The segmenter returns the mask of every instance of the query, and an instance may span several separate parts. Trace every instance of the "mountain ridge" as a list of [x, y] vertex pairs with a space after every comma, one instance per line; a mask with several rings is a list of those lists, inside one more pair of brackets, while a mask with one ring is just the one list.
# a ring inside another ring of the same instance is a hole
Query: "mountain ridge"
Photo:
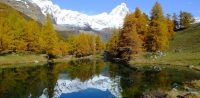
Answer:
[[89, 16], [89, 15], [76, 11], [69, 10], [65, 9], [61, 9], [58, 5], [54, 4], [51, 0], [28, 0], [33, 3], [34, 3], [40, 7], [41, 11], [44, 15], [51, 14], [54, 20], [55, 20], [57, 25], [70, 25], [78, 27], [88, 27], [88, 26], [95, 30], [101, 30], [107, 28], [118, 28], [122, 26], [123, 24], [123, 20], [127, 13], [129, 13], [129, 10], [125, 3], [122, 3], [113, 9], [110, 13], [104, 12], [100, 14], [94, 15]]

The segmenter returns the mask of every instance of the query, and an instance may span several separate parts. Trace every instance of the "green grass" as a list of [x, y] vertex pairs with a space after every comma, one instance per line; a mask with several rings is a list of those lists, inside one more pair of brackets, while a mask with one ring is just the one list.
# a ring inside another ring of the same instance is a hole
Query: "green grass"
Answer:
[[[15, 53], [17, 54], [13, 53], [15, 54], [0, 55], [0, 68], [9, 67], [16, 67], [27, 66], [25, 65], [30, 66], [35, 66], [37, 64], [38, 66], [38, 64], [42, 65], [42, 64], [46, 63], [47, 59], [45, 57], [46, 55], [45, 54], [41, 54], [27, 53]], [[94, 60], [98, 59], [102, 59], [104, 57], [101, 55], [93, 55], [80, 58], [75, 58], [74, 56], [70, 55], [62, 57], [58, 57], [54, 59], [53, 58], [53, 62], [64, 62], [72, 60], [83, 59], [92, 59], [90, 60], [96, 59]], [[37, 61], [38, 61], [38, 63], [34, 62]]]
[[46, 60], [45, 55], [39, 54], [41, 55], [35, 54], [10, 54], [6, 55], [0, 56], [0, 66], [3, 65], [19, 64], [34, 63], [36, 62], [34, 61], [45, 62]]
[[[176, 35], [175, 35], [173, 40], [170, 41], [170, 46], [169, 50], [165, 52], [166, 54], [167, 55], [157, 59], [155, 59], [146, 58], [150, 56], [148, 55], [147, 57], [147, 53], [143, 54], [146, 56], [140, 58], [139, 60], [134, 60], [129, 63], [134, 64], [158, 64], [175, 65], [184, 65], [188, 66], [189, 65], [193, 65], [199, 69], [200, 69], [200, 24], [193, 24], [190, 28], [176, 32]], [[175, 52], [177, 50], [180, 52]]]
[[173, 51], [175, 49], [179, 49], [183, 52], [198, 53], [200, 52], [200, 24], [193, 24], [190, 28], [177, 32], [174, 38], [175, 39], [171, 41], [170, 44], [170, 50]]
[[200, 65], [200, 53], [192, 53], [188, 52], [176, 53], [172, 52], [168, 52], [165, 54], [167, 55], [159, 59], [155, 60], [155, 62], [159, 63], [174, 65]]

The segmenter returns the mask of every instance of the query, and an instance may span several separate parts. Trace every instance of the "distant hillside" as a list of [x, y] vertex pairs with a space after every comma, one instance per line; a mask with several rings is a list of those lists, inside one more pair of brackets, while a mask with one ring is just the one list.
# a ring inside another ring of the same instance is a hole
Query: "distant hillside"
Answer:
[[18, 15], [24, 16], [22, 18], [26, 19], [27, 20], [31, 20], [33, 19], [28, 16], [18, 11], [12, 7], [4, 3], [0, 2], [0, 17], [3, 19], [7, 17], [9, 17], [7, 16], [11, 13], [15, 14], [13, 13], [20, 13]]
[[4, 3], [10, 6], [16, 10], [33, 19], [41, 23], [44, 22], [45, 18], [45, 17], [42, 13], [39, 7], [35, 4], [29, 2], [29, 0], [22, 0], [20, 3], [19, 0], [0, 0], [0, 3]]
[[190, 28], [180, 31], [176, 32], [176, 34], [173, 40], [171, 41], [170, 46], [170, 50], [173, 50], [178, 49], [182, 51], [189, 52], [200, 52], [200, 23], [196, 24], [193, 24]]
[[0, 2], [0, 17], [6, 17], [7, 14], [10, 13], [16, 12], [16, 10], [6, 4]]

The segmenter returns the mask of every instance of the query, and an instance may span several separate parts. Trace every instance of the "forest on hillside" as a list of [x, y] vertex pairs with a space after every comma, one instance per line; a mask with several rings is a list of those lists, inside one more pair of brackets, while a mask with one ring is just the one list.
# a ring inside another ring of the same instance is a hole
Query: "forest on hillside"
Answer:
[[55, 32], [52, 21], [50, 15], [47, 15], [46, 20], [44, 24], [41, 24], [36, 21], [29, 18], [28, 18], [17, 11], [8, 6], [4, 4], [1, 4], [0, 8], [3, 14], [0, 14], [0, 53], [19, 52], [23, 52], [28, 51], [38, 53], [43, 53], [57, 55], [66, 55], [68, 54], [75, 55], [78, 57], [80, 57], [98, 53], [102, 52], [104, 48], [104, 44], [100, 36], [93, 34], [88, 34], [83, 32], [79, 35], [70, 35], [70, 37], [66, 39], [65, 40], [60, 37], [57, 32]]
[[157, 52], [161, 53], [169, 49], [170, 40], [173, 40], [174, 34], [175, 36], [175, 31], [188, 28], [194, 21], [193, 17], [190, 13], [186, 12], [180, 12], [179, 19], [176, 14], [177, 13], [172, 14], [174, 15], [172, 16], [168, 14], [165, 16], [163, 12], [162, 6], [157, 2], [156, 2], [151, 11], [151, 16], [149, 17], [138, 8], [135, 9], [135, 12], [130, 13], [126, 15], [123, 26], [121, 29], [115, 30], [114, 29], [113, 34], [109, 41], [107, 46], [108, 48], [108, 52], [110, 53], [111, 57], [117, 58], [121, 58], [123, 60], [128, 61], [144, 52], [151, 52], [155, 53]]
[[178, 19], [175, 12], [172, 17], [168, 14], [166, 17], [163, 12], [162, 7], [157, 1], [152, 9], [150, 18], [138, 8], [135, 9], [135, 12], [129, 13], [126, 16], [124, 20], [124, 24], [122, 28], [113, 29], [113, 33], [109, 41], [106, 43], [102, 40], [101, 36], [95, 34], [91, 34], [83, 32], [78, 35], [71, 34], [66, 40], [61, 37], [55, 32], [51, 18], [51, 15], [47, 15], [45, 23], [41, 24], [36, 21], [31, 19], [27, 17], [10, 7], [2, 3], [0, 7], [2, 13], [5, 13], [0, 15], [0, 54], [15, 52], [24, 52], [28, 51], [37, 53], [41, 53], [57, 55], [75, 55], [76, 57], [80, 57], [103, 53], [104, 49], [110, 54], [112, 58], [119, 58], [123, 60], [128, 61], [135, 56], [139, 55], [143, 52], [153, 52], [164, 51], [169, 48], [169, 41], [172, 40], [175, 33], [174, 31], [177, 30], [188, 28], [194, 20], [193, 16], [187, 12], [181, 12]]

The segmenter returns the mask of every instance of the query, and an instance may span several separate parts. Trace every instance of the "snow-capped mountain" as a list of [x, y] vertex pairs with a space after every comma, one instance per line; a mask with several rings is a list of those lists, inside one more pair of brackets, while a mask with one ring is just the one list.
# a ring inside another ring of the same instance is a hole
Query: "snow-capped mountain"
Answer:
[[108, 12], [104, 12], [100, 14], [94, 15], [89, 15], [76, 11], [61, 9], [58, 5], [54, 4], [51, 0], [0, 0], [0, 2], [7, 4], [26, 16], [35, 20], [39, 22], [40, 23], [44, 23], [45, 19], [45, 15], [48, 13], [52, 15], [52, 17], [54, 25], [55, 30], [62, 36], [66, 37], [72, 32], [76, 33], [74, 34], [78, 34], [81, 32], [94, 33], [100, 35], [104, 39], [102, 40], [107, 41], [111, 35], [112, 30], [115, 26], [117, 28], [122, 26], [123, 22], [123, 20], [126, 14], [129, 13], [129, 10], [124, 2], [114, 8], [112, 11]]
[[62, 9], [57, 5], [55, 4], [50, 0], [28, 0], [33, 3], [34, 3], [39, 6], [41, 10], [44, 15], [51, 14], [56, 23], [56, 24], [61, 25], [69, 25], [79, 27], [88, 27], [88, 26], [95, 30], [101, 30], [105, 28], [109, 28], [120, 27], [123, 25], [123, 20], [125, 16], [129, 11], [125, 3], [122, 3], [115, 8], [109, 13], [106, 13], [106, 12], [96, 15], [89, 16], [89, 15], [75, 11], [70, 10]]

